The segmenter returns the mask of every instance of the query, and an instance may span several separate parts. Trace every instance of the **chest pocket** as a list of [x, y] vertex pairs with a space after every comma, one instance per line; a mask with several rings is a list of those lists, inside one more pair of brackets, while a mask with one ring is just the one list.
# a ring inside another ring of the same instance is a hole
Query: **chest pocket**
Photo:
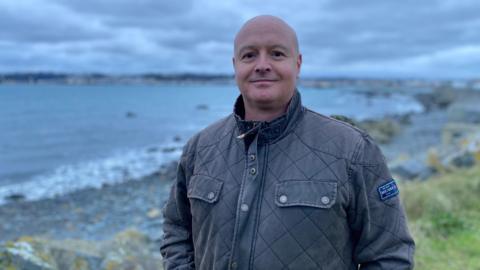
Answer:
[[194, 175], [190, 180], [188, 189], [187, 194], [188, 199], [197, 199], [209, 203], [214, 203], [218, 200], [223, 184], [223, 182], [217, 179], [202, 175]]
[[303, 206], [319, 208], [331, 208], [335, 203], [337, 195], [337, 182], [335, 181], [302, 180], [290, 180], [282, 182], [276, 184], [275, 197], [275, 202], [278, 207], [286, 207]]

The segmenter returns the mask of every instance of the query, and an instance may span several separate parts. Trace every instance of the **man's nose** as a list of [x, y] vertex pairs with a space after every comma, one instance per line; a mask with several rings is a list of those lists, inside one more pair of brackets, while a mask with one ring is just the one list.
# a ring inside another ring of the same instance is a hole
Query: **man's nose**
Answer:
[[268, 58], [269, 57], [264, 54], [260, 54], [257, 63], [255, 67], [255, 72], [258, 73], [264, 73], [272, 71], [271, 70], [271, 66]]

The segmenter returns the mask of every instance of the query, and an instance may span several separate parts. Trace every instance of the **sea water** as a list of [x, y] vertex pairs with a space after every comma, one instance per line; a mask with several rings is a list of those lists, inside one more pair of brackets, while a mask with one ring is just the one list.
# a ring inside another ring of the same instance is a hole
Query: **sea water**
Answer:
[[[238, 91], [235, 85], [46, 85], [23, 85], [7, 84], [0, 86], [0, 204], [5, 202], [5, 198], [13, 194], [22, 194], [29, 201], [57, 195], [88, 187], [100, 187], [106, 183], [113, 184], [128, 180], [138, 179], [155, 172], [164, 164], [179, 159], [181, 148], [192, 135], [217, 120], [231, 113]], [[304, 106], [326, 115], [339, 114], [359, 119], [376, 118], [389, 114], [399, 114], [422, 111], [421, 105], [410, 95], [395, 92], [384, 95], [369, 96], [353, 89], [322, 89], [300, 88]]]

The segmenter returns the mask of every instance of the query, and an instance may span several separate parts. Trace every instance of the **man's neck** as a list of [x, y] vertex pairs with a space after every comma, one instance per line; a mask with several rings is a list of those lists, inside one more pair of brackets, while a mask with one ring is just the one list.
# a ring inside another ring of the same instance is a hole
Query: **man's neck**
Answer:
[[266, 121], [268, 122], [273, 120], [279, 117], [284, 114], [288, 106], [288, 104], [287, 103], [284, 107], [276, 110], [261, 110], [257, 108], [250, 108], [246, 106], [245, 107], [245, 115], [244, 119], [248, 121]]

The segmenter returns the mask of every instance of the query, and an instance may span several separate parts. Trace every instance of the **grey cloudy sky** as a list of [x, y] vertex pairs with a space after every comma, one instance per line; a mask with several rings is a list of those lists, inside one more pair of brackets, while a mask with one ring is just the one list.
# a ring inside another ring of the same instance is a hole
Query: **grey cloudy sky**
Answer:
[[463, 78], [480, 78], [480, 0], [360, 0], [356, 1], [338, 0], [281, 0], [245, 1], [185, 0], [174, 1], [158, 0], [0, 0], [0, 72], [39, 71], [72, 72], [99, 72], [121, 74], [133, 74], [147, 72], [176, 73], [190, 72], [232, 74], [233, 70], [231, 61], [234, 35], [245, 20], [260, 14], [270, 14], [282, 17], [297, 30], [303, 59], [302, 76], [319, 76]]

